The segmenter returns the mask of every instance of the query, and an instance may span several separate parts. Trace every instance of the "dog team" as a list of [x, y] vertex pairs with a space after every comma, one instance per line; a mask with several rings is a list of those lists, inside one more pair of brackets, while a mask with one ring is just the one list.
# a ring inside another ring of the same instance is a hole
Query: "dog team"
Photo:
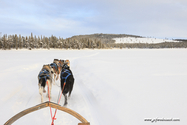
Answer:
[[74, 83], [74, 79], [72, 71], [70, 69], [70, 61], [68, 60], [64, 60], [54, 59], [53, 63], [45, 65], [43, 65], [43, 66], [40, 72], [39, 71], [38, 80], [39, 92], [41, 96], [41, 101], [43, 104], [43, 93], [45, 93], [46, 92], [45, 87], [47, 86], [47, 97], [51, 98], [51, 96], [52, 82], [55, 86], [55, 81], [59, 79], [59, 74], [60, 76], [60, 85], [62, 93], [63, 94], [65, 99], [64, 104], [64, 106], [67, 105], [67, 94], [68, 92], [70, 97], [73, 87]]

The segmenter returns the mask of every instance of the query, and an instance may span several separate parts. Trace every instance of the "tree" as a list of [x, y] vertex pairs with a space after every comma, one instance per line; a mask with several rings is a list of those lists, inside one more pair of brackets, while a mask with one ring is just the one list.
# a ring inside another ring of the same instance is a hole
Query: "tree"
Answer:
[[29, 36], [28, 41], [28, 46], [29, 44], [28, 49], [30, 49], [31, 51], [32, 45], [31, 36]]
[[42, 40], [43, 42], [43, 48], [47, 48], [47, 45], [45, 41], [45, 37], [44, 35]]
[[50, 49], [49, 42], [49, 40], [46, 36], [46, 40], [45, 40], [47, 45], [47, 49]]
[[42, 47], [42, 43], [40, 37], [38, 35], [38, 48], [41, 48]]
[[23, 47], [23, 41], [21, 37], [21, 35], [19, 35], [19, 48], [22, 49]]
[[3, 44], [4, 47], [4, 51], [5, 50], [8, 48], [7, 45], [7, 35], [6, 33], [3, 37], [4, 46]]
[[58, 45], [59, 43], [59, 48], [63, 48], [63, 38], [60, 38], [59, 36], [59, 40], [58, 43], [59, 41]]
[[12, 39], [10, 34], [8, 37], [7, 43], [9, 51], [11, 49]]
[[17, 51], [18, 47], [18, 37], [16, 33], [14, 37], [15, 48]]
[[50, 48], [54, 48], [54, 41], [53, 34], [50, 38]]
[[97, 41], [97, 48], [100, 49], [102, 48], [101, 41]]
[[2, 38], [0, 38], [0, 49], [4, 48], [3, 47]]
[[30, 37], [29, 35], [29, 38], [30, 48], [32, 48], [33, 50], [34, 46], [34, 40], [32, 32]]
[[38, 41], [36, 36], [35, 34], [34, 41], [34, 47], [37, 48], [38, 48]]
[[26, 35], [26, 39], [25, 43], [26, 41], [26, 46], [24, 47], [29, 48], [29, 40], [27, 36]]

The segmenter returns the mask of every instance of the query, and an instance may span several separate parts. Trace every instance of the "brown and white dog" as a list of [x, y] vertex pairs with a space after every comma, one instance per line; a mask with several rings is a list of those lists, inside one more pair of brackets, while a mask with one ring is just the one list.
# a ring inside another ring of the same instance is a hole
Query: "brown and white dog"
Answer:
[[53, 63], [50, 64], [51, 68], [52, 67], [54, 72], [52, 72], [54, 81], [53, 82], [54, 86], [55, 85], [55, 81], [58, 80], [61, 69], [60, 62], [60, 60], [56, 59], [54, 59]]
[[47, 95], [46, 94], [47, 98], [49, 93], [51, 99], [52, 80], [52, 73], [50, 72], [54, 72], [52, 67], [49, 65], [43, 65], [43, 66], [40, 72], [39, 71], [38, 80], [39, 92], [41, 96], [41, 102], [43, 102], [43, 93], [44, 93], [46, 92], [45, 89], [46, 84], [49, 88], [47, 88], [47, 90], [49, 89], [49, 91], [47, 91]]

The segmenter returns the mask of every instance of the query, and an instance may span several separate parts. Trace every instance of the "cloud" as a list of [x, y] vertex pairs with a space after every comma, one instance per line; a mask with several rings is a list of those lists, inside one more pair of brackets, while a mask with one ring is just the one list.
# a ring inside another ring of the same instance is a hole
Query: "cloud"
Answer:
[[99, 33], [111, 33], [130, 34], [146, 36], [165, 37], [187, 37], [185, 33], [187, 31], [186, 26], [187, 28], [187, 2], [184, 0], [121, 0], [78, 0], [71, 0], [67, 1], [63, 0], [27, 0], [29, 1], [21, 0], [16, 0], [12, 1], [8, 0], [0, 0], [0, 22], [1, 32], [10, 34], [11, 33], [29, 34], [32, 32], [37, 35], [44, 35], [48, 36], [53, 35], [64, 37], [64, 38], [73, 36], [74, 35], [84, 34]]

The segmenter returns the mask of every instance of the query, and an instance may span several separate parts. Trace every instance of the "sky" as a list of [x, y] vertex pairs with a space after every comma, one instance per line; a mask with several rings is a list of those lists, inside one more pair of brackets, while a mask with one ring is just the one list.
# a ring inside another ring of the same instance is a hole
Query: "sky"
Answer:
[[0, 31], [1, 36], [4, 34], [12, 35], [13, 34], [20, 34], [23, 36], [30, 36], [32, 31], [33, 35], [40, 36], [40, 35], [48, 37], [52, 35], [63, 38], [67, 38], [76, 35], [92, 34], [96, 33], [119, 34], [126, 34], [137, 35], [146, 37], [167, 38], [187, 38], [187, 0], [67, 0], [13, 0], [0, 0]]

